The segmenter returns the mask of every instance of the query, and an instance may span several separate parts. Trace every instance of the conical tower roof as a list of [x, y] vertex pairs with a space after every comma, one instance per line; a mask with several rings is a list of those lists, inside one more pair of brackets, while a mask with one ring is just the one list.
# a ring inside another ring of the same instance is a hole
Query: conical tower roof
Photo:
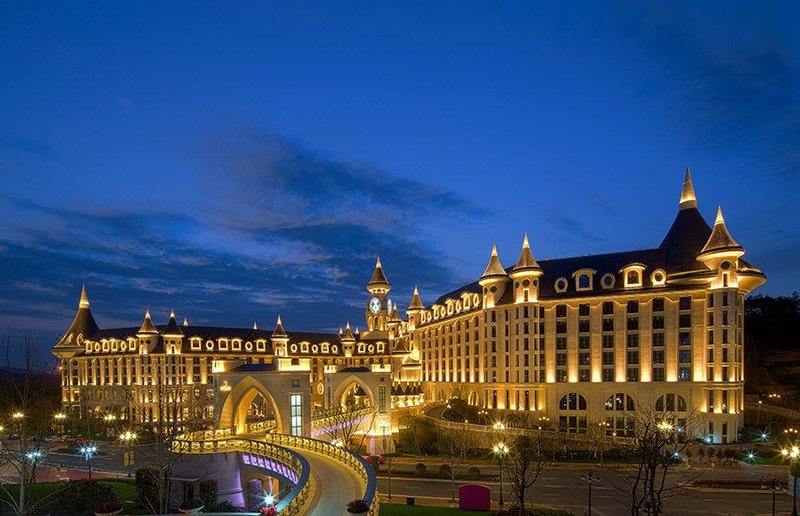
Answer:
[[679, 206], [680, 210], [697, 207], [697, 202], [691, 176], [690, 168], [687, 166], [683, 183]]
[[152, 322], [150, 313], [148, 308], [146, 311], [144, 320], [137, 334], [159, 334], [158, 330]]
[[288, 336], [283, 327], [281, 317], [282, 316], [278, 315], [277, 320], [276, 326], [272, 333], [272, 338], [284, 338]]
[[189, 326], [188, 317], [184, 317], [183, 325], [184, 327], [188, 327]]
[[707, 241], [711, 233], [711, 229], [697, 208], [697, 201], [691, 179], [690, 173], [687, 168], [679, 210], [671, 226], [659, 247], [667, 249], [667, 269], [669, 273], [696, 270], [705, 270], [706, 268], [703, 264], [697, 261], [697, 257]]
[[524, 236], [523, 244], [520, 256], [517, 262], [513, 268], [513, 272], [525, 270], [542, 270], [534, 258], [530, 248], [527, 232]]
[[718, 207], [718, 209], [713, 229], [707, 241], [700, 254], [704, 254], [723, 251], [739, 251], [743, 252], [744, 250], [732, 237], [726, 226], [722, 212], [721, 207]]
[[163, 335], [170, 336], [183, 336], [183, 332], [180, 328], [176, 320], [174, 310], [171, 310], [169, 322], [162, 332]]
[[98, 330], [98, 326], [92, 315], [90, 308], [89, 299], [85, 287], [83, 285], [79, 302], [78, 310], [71, 324], [65, 334], [56, 344], [55, 348], [75, 347], [79, 347], [78, 341], [78, 337], [89, 338]]
[[391, 286], [383, 271], [381, 261], [379, 256], [376, 261], [376, 265], [371, 279], [367, 285], [367, 289], [369, 290], [372, 288], [383, 288], [387, 289]]
[[417, 286], [415, 286], [414, 292], [412, 297], [412, 301], [408, 307], [407, 311], [418, 310], [422, 310], [425, 308], [423, 302], [422, 304], [421, 298], [419, 294]]
[[498, 257], [497, 249], [495, 244], [493, 244], [491, 255], [489, 262], [481, 278], [484, 278], [494, 276], [507, 276], [506, 272], [501, 263]]
[[401, 318], [396, 304], [394, 304], [393, 307], [392, 313], [391, 313], [389, 322], [397, 323], [398, 322], [402, 322], [402, 318]]

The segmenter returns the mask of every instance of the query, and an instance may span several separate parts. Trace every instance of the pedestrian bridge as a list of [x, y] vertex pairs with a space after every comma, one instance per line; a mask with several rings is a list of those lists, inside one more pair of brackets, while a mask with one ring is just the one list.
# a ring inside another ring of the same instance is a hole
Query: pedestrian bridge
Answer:
[[[268, 432], [274, 428], [274, 423], [263, 422], [250, 425], [247, 434], [236, 434], [232, 428], [196, 432], [179, 436], [172, 444], [173, 452], [185, 455], [235, 454], [241, 465], [262, 470], [272, 477], [280, 479], [293, 487], [275, 504], [280, 514], [300, 515], [305, 514], [326, 515], [341, 515], [347, 503], [354, 499], [364, 499], [370, 508], [369, 515], [378, 515], [379, 507], [376, 476], [371, 466], [357, 453], [318, 439]], [[320, 418], [320, 424], [324, 424], [324, 418]]]

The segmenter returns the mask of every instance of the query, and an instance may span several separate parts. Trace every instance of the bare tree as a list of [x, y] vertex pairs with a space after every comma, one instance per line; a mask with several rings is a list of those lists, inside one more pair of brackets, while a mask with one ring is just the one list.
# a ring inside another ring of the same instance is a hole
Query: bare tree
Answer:
[[683, 485], [696, 478], [699, 475], [688, 470], [677, 478], [667, 481], [668, 473], [676, 471], [681, 463], [683, 453], [701, 422], [696, 413], [681, 414], [655, 410], [644, 404], [637, 404], [637, 410], [633, 416], [635, 422], [636, 434], [635, 440], [628, 446], [636, 461], [634, 468], [621, 472], [622, 483], [616, 487], [621, 490], [632, 516], [637, 516], [642, 514], [657, 515], [662, 513], [665, 499], [684, 493]]
[[[43, 460], [48, 450], [45, 438], [53, 429], [53, 416], [58, 408], [60, 387], [56, 378], [44, 373], [43, 365], [36, 360], [35, 342], [28, 334], [15, 343], [7, 336], [2, 337], [2, 350], [7, 370], [0, 373], [0, 409], [8, 418], [3, 432], [14, 434], [20, 438], [5, 446], [0, 445], [0, 487], [3, 491], [2, 502], [10, 506], [15, 514], [27, 514], [49, 501], [49, 497], [34, 501], [30, 500], [30, 488], [36, 479], [37, 467]], [[15, 497], [10, 493], [5, 484], [18, 482], [19, 490]], [[13, 478], [6, 478], [9, 472]]]
[[349, 447], [352, 439], [358, 429], [360, 422], [368, 415], [363, 412], [369, 406], [358, 402], [355, 395], [350, 391], [345, 397], [342, 403], [331, 407], [324, 412], [324, 421], [325, 427], [323, 431], [326, 436], [333, 442], [337, 442], [344, 446]]
[[604, 456], [604, 453], [611, 448], [612, 443], [610, 437], [606, 434], [607, 428], [605, 422], [598, 422], [596, 423], [590, 423], [588, 427], [585, 436], [586, 441], [589, 446], [594, 458], [599, 460], [602, 464]]
[[185, 375], [181, 374], [180, 357], [165, 355], [153, 360], [152, 385], [147, 388], [127, 391], [128, 402], [131, 424], [138, 419], [140, 428], [145, 431], [149, 442], [139, 447], [137, 452], [141, 460], [136, 461], [144, 467], [152, 470], [157, 493], [156, 500], [141, 500], [153, 514], [166, 514], [175, 503], [171, 498], [173, 472], [177, 464], [183, 459], [185, 454], [180, 447], [173, 446], [174, 442], [185, 434], [206, 429], [208, 425], [202, 411], [209, 401], [192, 396], [191, 386], [187, 384]]
[[514, 440], [508, 451], [508, 455], [505, 461], [505, 467], [511, 487], [511, 495], [516, 501], [520, 516], [524, 516], [526, 512], [526, 491], [534, 485], [543, 471], [552, 464], [546, 460], [541, 453], [542, 446], [536, 438], [526, 435], [519, 435]]
[[456, 471], [456, 467], [460, 466], [466, 462], [467, 456], [473, 442], [469, 432], [462, 430], [448, 428], [441, 431], [438, 440], [438, 445], [439, 451], [445, 458], [445, 462], [449, 468], [449, 476], [451, 480], [451, 500], [455, 502], [455, 495], [456, 489], [455, 485]]

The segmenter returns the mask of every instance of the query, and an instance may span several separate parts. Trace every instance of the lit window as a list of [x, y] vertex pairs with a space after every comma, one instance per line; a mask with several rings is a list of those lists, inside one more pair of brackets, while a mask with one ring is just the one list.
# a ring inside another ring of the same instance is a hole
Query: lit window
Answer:
[[302, 394], [290, 394], [291, 414], [291, 434], [295, 436], [302, 436]]

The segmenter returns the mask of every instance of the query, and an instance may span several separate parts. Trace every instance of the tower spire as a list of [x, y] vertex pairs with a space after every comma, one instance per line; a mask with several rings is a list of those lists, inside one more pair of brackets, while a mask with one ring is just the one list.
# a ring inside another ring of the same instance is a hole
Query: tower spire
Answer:
[[146, 308], [145, 318], [137, 334], [159, 334], [158, 330], [152, 322], [150, 313], [149, 308]]
[[283, 327], [281, 317], [282, 316], [278, 315], [277, 320], [277, 322], [275, 328], [272, 333], [272, 337], [287, 337], [287, 335]]
[[407, 311], [418, 310], [424, 310], [424, 305], [421, 300], [418, 290], [417, 286], [415, 286], [411, 302], [409, 306]]
[[539, 265], [534, 258], [530, 248], [527, 232], [525, 233], [522, 248], [519, 258], [512, 271], [517, 271], [525, 269], [540, 269]]
[[382, 268], [380, 257], [377, 257], [376, 262], [375, 269], [371, 278], [366, 288], [371, 294], [387, 294], [391, 288], [391, 286]]
[[505, 276], [507, 275], [498, 257], [498, 253], [497, 251], [496, 244], [493, 244], [492, 250], [489, 262], [482, 276], [482, 277], [493, 276]]
[[709, 253], [724, 252], [732, 252], [740, 254], [744, 254], [744, 249], [737, 243], [728, 230], [726, 226], [721, 207], [718, 207], [714, 226], [708, 240], [702, 250], [700, 254], [705, 255]]
[[86, 289], [84, 284], [82, 287], [79, 304], [79, 308], [89, 308], [90, 304]]
[[680, 199], [679, 208], [681, 210], [697, 207], [697, 202], [692, 180], [689, 166], [687, 166]]

